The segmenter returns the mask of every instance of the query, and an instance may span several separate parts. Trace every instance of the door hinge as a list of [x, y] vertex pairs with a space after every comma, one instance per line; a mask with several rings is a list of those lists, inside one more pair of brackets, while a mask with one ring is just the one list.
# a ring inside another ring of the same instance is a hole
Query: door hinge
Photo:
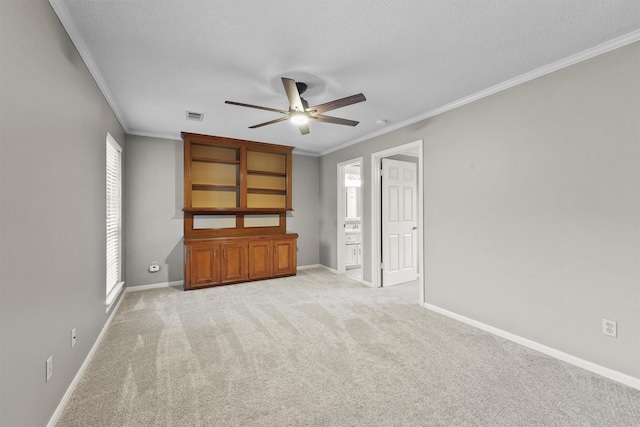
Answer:
[[382, 178], [383, 174], [383, 169], [380, 169], [380, 175]]
[[383, 270], [384, 268], [384, 263], [380, 263], [380, 269]]

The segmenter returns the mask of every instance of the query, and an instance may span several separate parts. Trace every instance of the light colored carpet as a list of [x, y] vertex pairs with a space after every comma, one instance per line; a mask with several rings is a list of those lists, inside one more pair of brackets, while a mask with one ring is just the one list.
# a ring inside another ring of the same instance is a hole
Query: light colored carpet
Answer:
[[417, 303], [418, 291], [414, 285], [402, 285], [385, 289], [374, 289], [322, 269], [300, 271], [298, 276], [187, 292], [171, 288], [128, 293], [88, 368], [59, 421], [58, 426], [492, 426], [640, 426], [640, 392], [422, 308]]

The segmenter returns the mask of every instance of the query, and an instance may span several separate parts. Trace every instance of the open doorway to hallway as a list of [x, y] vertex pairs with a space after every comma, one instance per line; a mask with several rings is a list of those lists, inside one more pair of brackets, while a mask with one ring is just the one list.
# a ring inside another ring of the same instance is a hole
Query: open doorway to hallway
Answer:
[[337, 169], [338, 177], [337, 181], [338, 185], [337, 220], [338, 272], [345, 274], [358, 280], [362, 280], [362, 260], [363, 256], [362, 237], [362, 204], [361, 183], [362, 157], [339, 163]]

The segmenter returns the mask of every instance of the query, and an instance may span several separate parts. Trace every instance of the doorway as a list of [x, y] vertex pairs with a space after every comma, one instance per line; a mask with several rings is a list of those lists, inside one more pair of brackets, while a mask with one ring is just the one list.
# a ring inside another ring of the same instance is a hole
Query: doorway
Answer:
[[424, 218], [423, 205], [423, 140], [413, 142], [371, 154], [371, 199], [372, 203], [370, 231], [372, 248], [371, 253], [371, 278], [373, 287], [384, 287], [383, 272], [384, 268], [383, 261], [383, 217], [382, 208], [383, 204], [382, 195], [382, 182], [381, 171], [384, 158], [395, 158], [407, 156], [417, 164], [416, 180], [417, 184], [417, 212], [415, 224], [415, 254], [417, 258], [417, 279], [419, 290], [420, 303], [424, 303], [424, 278], [423, 255]]
[[358, 280], [362, 280], [362, 259], [363, 255], [362, 244], [362, 202], [361, 185], [362, 157], [339, 163], [337, 169], [338, 196], [337, 211], [337, 239], [338, 273], [347, 275]]

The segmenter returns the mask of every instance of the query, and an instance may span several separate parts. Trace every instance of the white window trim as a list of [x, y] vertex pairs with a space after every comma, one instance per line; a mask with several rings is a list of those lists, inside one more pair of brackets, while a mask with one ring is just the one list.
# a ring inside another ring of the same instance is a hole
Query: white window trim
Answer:
[[117, 299], [121, 292], [124, 288], [124, 281], [119, 281], [107, 295], [106, 302], [106, 310], [107, 314], [110, 310], [113, 304]]
[[[109, 172], [109, 149], [110, 147], [116, 150], [119, 158], [118, 163], [117, 179], [119, 188], [118, 219], [117, 227], [118, 231], [117, 238], [117, 246], [118, 258], [117, 262], [118, 276], [115, 285], [110, 286], [108, 277], [109, 273], [107, 270], [105, 279], [106, 293], [106, 312], [109, 312], [113, 304], [121, 293], [124, 287], [124, 281], [121, 280], [122, 276], [122, 227], [121, 229], [122, 220], [122, 149], [115, 139], [107, 132], [106, 143], [107, 158], [106, 160], [107, 176]], [[108, 270], [108, 262], [109, 254], [107, 253], [106, 258], [107, 268]], [[110, 245], [107, 240], [107, 247]], [[104, 214], [108, 217], [108, 212]], [[107, 179], [107, 187], [108, 185], [108, 177]]]

